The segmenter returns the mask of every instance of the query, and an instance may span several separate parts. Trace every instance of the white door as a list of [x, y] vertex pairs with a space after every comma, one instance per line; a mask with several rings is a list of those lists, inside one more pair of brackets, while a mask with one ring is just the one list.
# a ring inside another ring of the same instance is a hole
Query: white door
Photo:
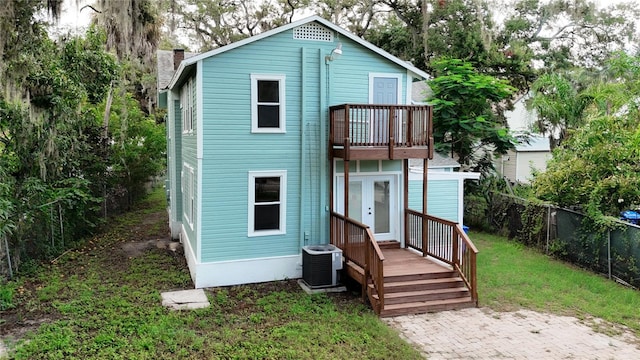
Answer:
[[[398, 213], [397, 208], [397, 190], [395, 176], [391, 175], [378, 175], [374, 176], [350, 176], [349, 187], [349, 217], [368, 225], [374, 234], [377, 241], [387, 240], [399, 240], [397, 232]], [[337, 182], [336, 197], [335, 201], [338, 212], [344, 214], [344, 177], [340, 176]]]
[[[372, 94], [370, 99], [373, 104], [398, 104], [398, 78], [392, 77], [381, 77], [375, 76], [373, 80]], [[371, 142], [378, 144], [387, 144], [390, 136], [389, 131], [389, 110], [377, 109], [372, 111], [371, 118], [372, 120], [370, 126]], [[397, 115], [398, 114], [394, 114], [394, 120]]]

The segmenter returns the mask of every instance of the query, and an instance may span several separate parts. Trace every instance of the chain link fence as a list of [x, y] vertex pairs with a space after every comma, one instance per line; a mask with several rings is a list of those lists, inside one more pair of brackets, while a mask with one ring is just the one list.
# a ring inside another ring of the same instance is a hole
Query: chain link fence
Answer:
[[594, 231], [590, 225], [586, 216], [574, 211], [505, 194], [493, 193], [488, 204], [487, 225], [491, 231], [510, 238], [548, 254], [598, 273], [625, 285], [640, 288], [640, 226], [620, 221], [616, 229], [604, 232]]

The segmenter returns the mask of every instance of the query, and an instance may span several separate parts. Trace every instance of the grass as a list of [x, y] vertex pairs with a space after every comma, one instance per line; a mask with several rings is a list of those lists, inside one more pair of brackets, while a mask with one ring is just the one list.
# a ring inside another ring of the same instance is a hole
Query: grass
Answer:
[[[499, 311], [511, 311], [523, 308], [544, 312], [573, 316], [586, 320], [594, 317], [603, 319], [611, 323], [627, 326], [640, 335], [640, 292], [625, 287], [603, 277], [560, 261], [505, 238], [481, 233], [472, 233], [471, 237], [479, 249], [478, 264], [478, 276], [480, 305]], [[601, 330], [608, 331], [613, 327]]]
[[208, 294], [212, 307], [190, 311], [171, 311], [161, 306], [160, 291], [191, 288], [191, 281], [183, 257], [162, 249], [150, 249], [139, 256], [129, 257], [121, 249], [122, 244], [167, 236], [164, 192], [160, 190], [153, 194], [135, 210], [110, 222], [109, 230], [85, 242], [82, 247], [72, 250], [55, 262], [2, 287], [0, 293], [4, 309], [0, 309], [0, 334], [21, 334], [25, 324], [35, 323], [21, 340], [12, 345], [11, 359], [185, 359], [189, 358], [280, 359], [388, 358], [418, 359], [422, 356], [376, 317], [370, 309], [352, 294], [324, 295], [307, 295], [292, 281], [211, 289]]

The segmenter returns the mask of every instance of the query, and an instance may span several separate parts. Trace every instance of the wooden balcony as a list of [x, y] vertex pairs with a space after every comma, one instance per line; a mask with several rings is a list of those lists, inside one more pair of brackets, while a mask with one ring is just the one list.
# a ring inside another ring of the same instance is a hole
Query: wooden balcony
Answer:
[[433, 158], [432, 106], [359, 104], [343, 104], [330, 107], [330, 157], [335, 158], [341, 158], [345, 160], [382, 160], [420, 158]]
[[383, 244], [377, 243], [368, 226], [334, 212], [331, 213], [331, 243], [342, 249], [347, 275], [362, 285], [362, 294], [368, 298], [375, 312], [381, 316], [390, 316], [431, 312], [464, 308], [477, 306], [478, 302], [476, 271], [476, 258], [478, 251], [460, 226], [456, 223], [407, 209], [405, 213], [406, 227], [406, 236], [405, 245], [410, 249], [401, 249], [398, 242]]

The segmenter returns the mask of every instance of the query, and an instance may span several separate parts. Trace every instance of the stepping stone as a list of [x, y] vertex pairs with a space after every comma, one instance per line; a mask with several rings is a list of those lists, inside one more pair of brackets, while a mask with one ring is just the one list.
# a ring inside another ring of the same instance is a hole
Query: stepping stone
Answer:
[[186, 290], [167, 292], [161, 293], [162, 303], [163, 306], [168, 307], [174, 310], [205, 308], [211, 306], [203, 289], [192, 289], [190, 290]]

